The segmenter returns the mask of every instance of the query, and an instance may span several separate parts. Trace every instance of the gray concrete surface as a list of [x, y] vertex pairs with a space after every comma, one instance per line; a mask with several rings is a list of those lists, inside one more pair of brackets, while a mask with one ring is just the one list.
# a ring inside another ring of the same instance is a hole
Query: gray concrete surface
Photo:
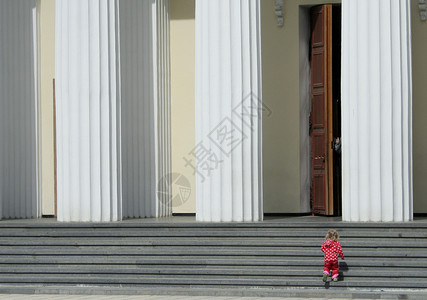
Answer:
[[[21, 294], [0, 294], [0, 300], [27, 300], [25, 299], [34, 300], [118, 300], [122, 299], [127, 300], [161, 300], [165, 299], [170, 300], [278, 300], [282, 299], [289, 300], [301, 300], [302, 298], [276, 297], [227, 297], [193, 296], [168, 296], [170, 295], [158, 296], [143, 295], [137, 296], [126, 296], [128, 295], [120, 296], [92, 295], [57, 295], [39, 294], [35, 295]], [[310, 300], [325, 300], [331, 298], [305, 298], [303, 299]], [[334, 298], [334, 300], [341, 300], [338, 298]]]

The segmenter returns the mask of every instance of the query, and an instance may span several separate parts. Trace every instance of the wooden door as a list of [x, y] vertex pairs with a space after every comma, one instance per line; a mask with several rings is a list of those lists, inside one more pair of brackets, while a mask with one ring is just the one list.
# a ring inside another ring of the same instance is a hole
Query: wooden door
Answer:
[[312, 156], [311, 160], [312, 170], [312, 212], [315, 214], [321, 214], [328, 215], [333, 214], [333, 154], [329, 143], [333, 140], [332, 131], [332, 5], [323, 5], [312, 8], [311, 13], [311, 134]]

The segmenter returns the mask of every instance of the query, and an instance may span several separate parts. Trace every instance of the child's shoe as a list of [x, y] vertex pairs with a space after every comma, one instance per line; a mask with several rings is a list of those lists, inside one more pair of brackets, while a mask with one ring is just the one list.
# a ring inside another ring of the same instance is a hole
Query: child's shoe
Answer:
[[337, 282], [338, 281], [338, 277], [332, 279], [334, 280], [332, 281]]
[[328, 277], [328, 274], [324, 273], [323, 274], [323, 282], [326, 282]]

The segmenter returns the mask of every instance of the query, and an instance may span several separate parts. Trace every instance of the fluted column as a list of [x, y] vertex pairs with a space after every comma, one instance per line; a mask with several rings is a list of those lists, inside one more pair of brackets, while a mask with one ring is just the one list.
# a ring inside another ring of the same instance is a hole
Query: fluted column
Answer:
[[412, 177], [412, 104], [410, 4], [410, 0], [398, 0], [394, 1], [342, 0], [342, 136], [343, 148], [342, 152], [343, 174], [343, 221], [409, 221], [413, 216]]
[[260, 6], [259, 0], [237, 0], [233, 1], [223, 0], [214, 1], [196, 0], [196, 107], [196, 147], [189, 153], [193, 160], [187, 159], [187, 164], [193, 166], [196, 176], [196, 216], [198, 221], [257, 221], [263, 219], [262, 184], [261, 121], [262, 110], [261, 73]]
[[37, 144], [36, 140], [37, 134], [37, 46], [37, 42], [36, 0], [2, 0], [0, 4], [0, 218], [33, 218], [38, 216], [37, 194], [38, 190], [37, 183]]
[[170, 92], [169, 57], [169, 0], [120, 0], [120, 33], [121, 67], [122, 113], [123, 187], [123, 217], [159, 217], [171, 215], [171, 186], [167, 184], [170, 171]]
[[156, 159], [156, 198], [156, 217], [170, 216], [172, 213], [172, 201], [171, 166], [171, 93], [170, 70], [170, 0], [156, 0], [156, 34], [155, 38], [156, 52], [155, 59], [156, 89], [154, 101], [155, 101], [155, 127], [157, 139], [156, 142], [157, 147], [155, 152], [157, 156]]
[[112, 221], [121, 219], [120, 150], [120, 96], [118, 66], [119, 60], [118, 43], [117, 0], [112, 0], [56, 0], [56, 48], [55, 53], [57, 144], [58, 221]]

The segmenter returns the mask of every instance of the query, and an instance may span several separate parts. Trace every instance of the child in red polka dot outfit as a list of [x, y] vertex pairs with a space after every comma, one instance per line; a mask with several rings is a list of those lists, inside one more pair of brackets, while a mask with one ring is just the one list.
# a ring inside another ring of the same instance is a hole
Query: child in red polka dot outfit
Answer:
[[339, 236], [336, 230], [330, 229], [326, 235], [325, 240], [320, 249], [324, 252], [324, 262], [323, 281], [326, 282], [331, 270], [332, 270], [332, 277], [333, 281], [338, 281], [339, 272], [338, 257], [339, 255], [344, 261], [344, 256], [341, 247], [340, 243], [338, 242]]

